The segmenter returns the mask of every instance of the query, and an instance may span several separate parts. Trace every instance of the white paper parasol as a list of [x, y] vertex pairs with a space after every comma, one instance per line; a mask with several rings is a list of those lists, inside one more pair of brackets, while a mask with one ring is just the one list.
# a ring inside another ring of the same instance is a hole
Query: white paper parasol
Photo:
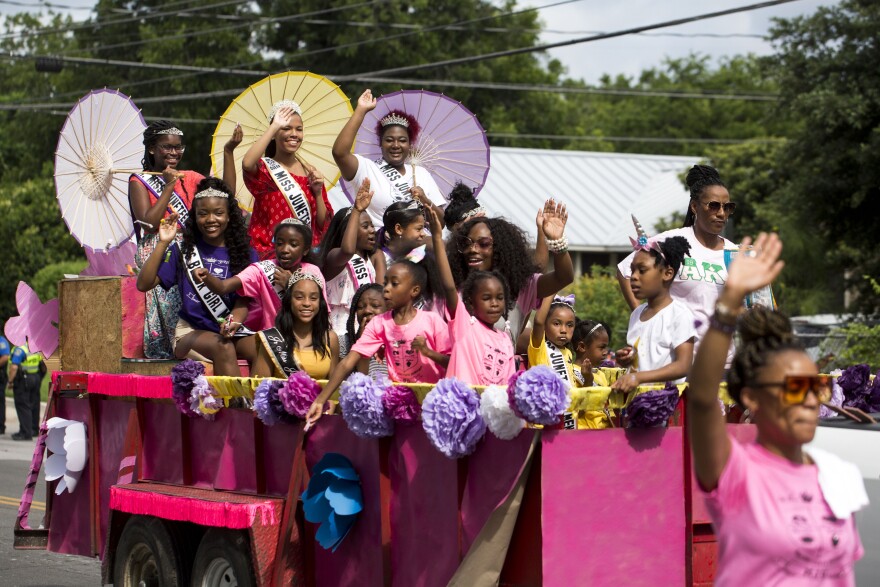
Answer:
[[128, 173], [142, 169], [144, 119], [139, 110], [130, 98], [116, 90], [102, 89], [92, 91], [81, 99], [70, 112], [61, 130], [55, 157], [55, 175], [56, 191], [63, 218], [69, 229], [79, 243], [96, 251], [110, 250], [129, 240], [134, 231], [128, 197]]

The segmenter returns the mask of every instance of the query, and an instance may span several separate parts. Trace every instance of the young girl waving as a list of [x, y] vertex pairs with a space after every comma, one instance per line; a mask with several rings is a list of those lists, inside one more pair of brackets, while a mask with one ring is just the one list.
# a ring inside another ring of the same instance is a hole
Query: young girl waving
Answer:
[[571, 388], [579, 386], [573, 370], [573, 354], [570, 348], [571, 339], [576, 323], [576, 316], [574, 310], [574, 295], [563, 297], [557, 296], [545, 298], [534, 318], [528, 350], [529, 366], [547, 365]]
[[673, 299], [670, 294], [670, 287], [689, 248], [687, 240], [682, 237], [672, 237], [660, 242], [646, 237], [637, 222], [639, 240], [633, 243], [637, 251], [632, 263], [631, 288], [637, 299], [644, 299], [648, 302], [639, 306], [632, 312], [627, 333], [628, 347], [617, 352], [617, 359], [620, 364], [630, 368], [630, 372], [618, 379], [613, 385], [614, 389], [630, 392], [642, 383], [672, 381], [682, 383], [692, 364], [694, 342], [696, 335], [693, 313], [680, 301]]
[[446, 255], [442, 238], [442, 225], [437, 212], [431, 209], [429, 213], [436, 260], [444, 288], [450, 340], [455, 341], [451, 352], [447, 374], [473, 385], [505, 385], [510, 377], [515, 372], [513, 343], [508, 332], [496, 329], [496, 323], [504, 323], [512, 303], [507, 284], [503, 276], [496, 272], [472, 271], [463, 284], [459, 295]]
[[300, 269], [294, 271], [289, 280], [289, 286], [285, 292], [275, 327], [261, 331], [258, 335], [257, 355], [253, 365], [252, 374], [259, 377], [273, 376], [287, 378], [292, 372], [303, 371], [314, 379], [326, 379], [338, 362], [339, 348], [339, 339], [329, 326], [329, 313], [323, 292], [324, 281], [320, 273]]
[[[417, 309], [414, 304], [425, 294], [431, 295], [427, 270], [416, 260], [402, 259], [395, 262], [387, 269], [384, 280], [384, 299], [391, 310], [370, 320], [359, 340], [355, 343], [347, 357], [334, 369], [326, 386], [311, 407], [308, 416], [308, 421], [313, 422], [320, 418], [324, 404], [341, 383], [356, 367], [360, 358], [373, 356], [380, 348], [384, 348], [390, 378], [394, 381], [405, 382], [435, 383], [444, 376], [450, 348], [450, 342], [446, 325], [436, 313]], [[421, 351], [412, 344], [420, 336], [425, 338], [425, 343], [433, 350]]]
[[354, 294], [362, 286], [380, 281], [384, 278], [385, 266], [385, 256], [376, 246], [376, 233], [370, 218], [365, 213], [373, 196], [369, 179], [365, 179], [359, 188], [354, 205], [336, 213], [321, 244], [318, 263], [327, 282], [327, 292], [330, 308], [330, 325], [339, 337], [344, 336]]
[[[139, 290], [146, 292], [158, 285], [168, 289], [176, 285], [181, 289], [182, 301], [175, 338], [174, 353], [181, 360], [194, 351], [196, 359], [204, 357], [212, 361], [215, 375], [240, 376], [237, 360], [238, 355], [252, 361], [255, 351], [252, 334], [239, 329], [241, 318], [246, 312], [245, 304], [237, 304], [235, 295], [220, 296], [212, 292], [196, 276], [204, 271], [223, 279], [244, 269], [255, 257], [250, 248], [243, 217], [231, 190], [219, 178], [206, 178], [199, 183], [184, 230], [182, 245], [174, 242], [177, 231], [177, 215], [173, 214], [160, 222], [159, 241], [138, 275], [137, 284]], [[237, 315], [233, 317], [232, 310], [235, 305]]]
[[305, 261], [309, 256], [309, 249], [312, 238], [311, 229], [295, 218], [289, 218], [281, 221], [275, 228], [273, 237], [274, 257], [251, 264], [238, 274], [223, 281], [203, 269], [198, 274], [212, 292], [221, 295], [227, 295], [234, 292], [248, 299], [248, 313], [243, 325], [254, 331], [262, 331], [273, 327], [278, 313], [282, 306], [281, 301], [293, 272], [298, 269], [320, 275], [320, 271], [317, 266]]

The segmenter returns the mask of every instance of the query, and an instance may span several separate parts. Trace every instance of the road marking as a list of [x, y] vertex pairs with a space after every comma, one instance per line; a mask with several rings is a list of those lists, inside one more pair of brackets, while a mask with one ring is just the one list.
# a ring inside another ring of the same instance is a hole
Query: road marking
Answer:
[[[0, 506], [11, 506], [17, 508], [20, 506], [20, 499], [3, 496], [0, 496]], [[45, 511], [45, 502], [33, 501], [30, 507], [35, 510]]]

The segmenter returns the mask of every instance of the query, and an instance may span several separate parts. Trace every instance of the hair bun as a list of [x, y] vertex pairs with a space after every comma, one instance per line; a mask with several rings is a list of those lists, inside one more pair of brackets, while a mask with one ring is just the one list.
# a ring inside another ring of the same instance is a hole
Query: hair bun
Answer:
[[469, 199], [474, 199], [473, 190], [463, 183], [459, 181], [453, 187], [448, 196], [449, 202], [471, 200]]
[[794, 342], [794, 337], [789, 319], [783, 314], [761, 306], [756, 306], [744, 314], [739, 325], [739, 330], [744, 346], [752, 344], [758, 341], [772, 341], [777, 343], [788, 344]]
[[686, 186], [692, 191], [697, 185], [712, 185], [721, 183], [721, 178], [719, 172], [714, 168], [710, 166], [697, 164], [693, 166], [688, 172], [686, 178]]

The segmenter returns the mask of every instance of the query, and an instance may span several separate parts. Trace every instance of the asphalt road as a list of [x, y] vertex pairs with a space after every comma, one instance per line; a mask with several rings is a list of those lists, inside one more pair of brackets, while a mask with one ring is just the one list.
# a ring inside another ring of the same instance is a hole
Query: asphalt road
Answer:
[[[13, 549], [13, 529], [19, 502], [33, 454], [33, 443], [12, 441], [11, 434], [19, 429], [11, 401], [7, 404], [7, 434], [0, 437], [0, 585], [5, 587], [68, 586], [101, 586], [100, 561], [83, 557], [57, 554], [46, 551], [22, 551]], [[44, 512], [45, 486], [41, 476], [34, 498], [34, 504], [30, 516], [31, 526], [38, 526]]]

